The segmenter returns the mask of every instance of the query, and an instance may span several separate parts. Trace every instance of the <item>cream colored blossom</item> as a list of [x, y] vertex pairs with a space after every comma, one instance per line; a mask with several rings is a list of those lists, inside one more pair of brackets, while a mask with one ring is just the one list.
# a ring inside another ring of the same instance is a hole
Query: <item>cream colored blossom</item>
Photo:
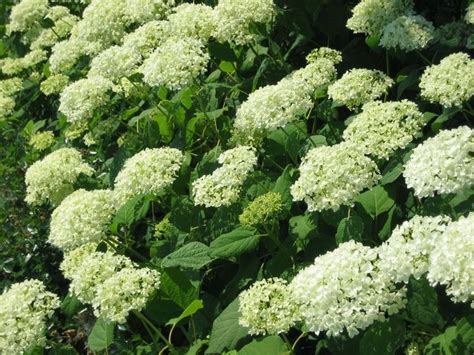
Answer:
[[30, 145], [35, 149], [39, 151], [41, 151], [45, 150], [50, 147], [55, 143], [55, 139], [54, 134], [52, 131], [41, 131], [43, 132], [38, 132], [32, 135], [29, 141], [29, 145]]
[[428, 21], [422, 16], [417, 15], [415, 16], [401, 16], [394, 20], [384, 27], [382, 36], [380, 40], [380, 45], [385, 48], [390, 49], [399, 49], [406, 52], [423, 49], [434, 39], [435, 33], [434, 27], [432, 23]]

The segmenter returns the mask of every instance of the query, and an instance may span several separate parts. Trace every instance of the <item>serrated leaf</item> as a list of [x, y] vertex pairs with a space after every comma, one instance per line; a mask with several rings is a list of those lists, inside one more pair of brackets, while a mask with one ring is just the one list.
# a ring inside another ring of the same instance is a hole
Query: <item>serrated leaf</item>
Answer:
[[374, 218], [387, 211], [393, 206], [395, 202], [389, 195], [387, 191], [384, 187], [380, 186], [376, 186], [376, 187], [366, 192], [359, 195], [355, 200], [360, 203], [368, 214], [373, 218]]
[[93, 351], [99, 351], [103, 350], [107, 348], [111, 345], [113, 341], [113, 337], [114, 333], [115, 323], [105, 319], [106, 318], [98, 318], [91, 332], [88, 337], [88, 347]]
[[386, 355], [395, 354], [396, 350], [402, 346], [405, 338], [405, 325], [403, 321], [397, 318], [392, 317], [388, 321], [378, 322], [369, 327], [363, 336], [360, 342], [360, 353], [366, 355], [378, 355], [382, 354]]
[[453, 354], [460, 355], [471, 355], [474, 351], [474, 316], [470, 316], [466, 317], [457, 322], [455, 326], [448, 327], [445, 332], [431, 339], [424, 350], [424, 354], [429, 355], [449, 355]]
[[198, 291], [191, 283], [184, 273], [178, 269], [167, 269], [161, 276], [160, 288], [164, 293], [168, 295], [171, 300], [183, 309], [186, 309], [194, 300], [198, 298]]
[[78, 313], [84, 306], [82, 304], [75, 296], [69, 293], [68, 293], [61, 303], [61, 309], [63, 313], [69, 317], [71, 317]]
[[429, 284], [425, 277], [418, 280], [411, 278], [409, 282], [409, 287], [407, 309], [409, 315], [415, 322], [430, 325], [442, 325], [443, 320], [438, 311], [438, 298], [436, 292]]
[[195, 269], [199, 269], [211, 262], [210, 251], [209, 247], [202, 243], [198, 242], [190, 242], [179, 249], [168, 255], [163, 259], [162, 263], [162, 267], [165, 268], [179, 267]]
[[142, 219], [146, 216], [150, 205], [151, 198], [148, 196], [141, 195], [133, 198], [125, 203], [117, 212], [111, 224], [110, 229], [113, 233], [117, 233], [119, 225], [124, 225], [129, 227], [136, 222]]
[[254, 250], [257, 246], [261, 237], [255, 229], [250, 227], [240, 227], [230, 232], [222, 235], [215, 240], [210, 245], [212, 257], [227, 258], [237, 256]]
[[292, 203], [292, 198], [290, 189], [292, 184], [294, 183], [294, 178], [293, 180], [292, 175], [293, 167], [288, 166], [277, 179], [273, 188], [272, 187], [272, 191], [280, 194], [282, 199], [283, 204], [287, 212], [291, 209]]
[[204, 307], [203, 302], [202, 300], [193, 300], [195, 301], [191, 302], [178, 317], [170, 319], [167, 323], [167, 325], [172, 325], [176, 324], [182, 320], [193, 315], [198, 311]]
[[342, 219], [338, 226], [336, 236], [336, 242], [339, 244], [352, 240], [359, 242], [362, 242], [364, 234], [365, 233], [363, 220], [355, 215], [350, 217]]
[[282, 355], [290, 354], [288, 347], [284, 341], [280, 337], [275, 335], [276, 336], [268, 336], [262, 339], [255, 339], [250, 343], [246, 345], [240, 350], [238, 352], [239, 355], [259, 355], [263, 354]]

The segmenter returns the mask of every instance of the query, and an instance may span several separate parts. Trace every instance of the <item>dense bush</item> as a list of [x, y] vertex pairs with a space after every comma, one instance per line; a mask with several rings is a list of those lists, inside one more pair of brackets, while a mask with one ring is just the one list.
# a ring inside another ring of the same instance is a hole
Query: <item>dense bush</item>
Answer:
[[468, 52], [474, 47], [474, 3], [464, 0], [413, 1], [409, 0], [222, 0], [187, 3], [171, 0], [2, 1], [0, 24], [0, 244], [0, 354], [73, 354], [77, 353], [164, 354], [289, 354], [472, 354], [474, 350], [474, 157], [473, 107], [474, 63]]

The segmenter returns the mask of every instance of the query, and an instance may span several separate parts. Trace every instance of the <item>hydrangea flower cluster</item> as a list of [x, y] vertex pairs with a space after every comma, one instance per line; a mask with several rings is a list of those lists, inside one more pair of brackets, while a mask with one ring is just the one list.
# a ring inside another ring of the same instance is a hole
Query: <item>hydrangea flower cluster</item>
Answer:
[[298, 310], [298, 305], [294, 299], [286, 281], [279, 278], [272, 278], [255, 282], [249, 289], [242, 292], [239, 296], [239, 313], [240, 311], [239, 323], [243, 326], [249, 329], [249, 334], [254, 335], [278, 334], [287, 332], [297, 321]]
[[166, 41], [154, 51], [150, 57], [146, 59], [143, 65], [140, 69], [144, 76], [144, 82], [152, 86], [158, 86], [163, 85], [173, 90], [178, 90], [192, 83], [197, 77], [205, 72], [210, 58], [201, 41], [190, 37], [186, 37], [181, 39], [171, 38]]
[[146, 23], [139, 27], [134, 31], [126, 35], [123, 40], [122, 46], [129, 48], [134, 51], [140, 54], [144, 58], [148, 58], [154, 50], [162, 41], [164, 30], [163, 28], [165, 23], [164, 21], [151, 21]]
[[471, 2], [466, 9], [466, 13], [464, 18], [465, 18], [466, 23], [470, 24], [474, 24], [474, 3], [472, 2]]
[[414, 13], [412, 0], [361, 0], [352, 10], [352, 17], [347, 22], [347, 27], [356, 33], [363, 33], [369, 35], [381, 35], [384, 27], [399, 17], [405, 15], [411, 15]]
[[422, 49], [428, 46], [429, 42], [433, 40], [435, 36], [435, 30], [433, 24], [425, 19], [423, 16], [415, 15], [417, 16], [401, 16], [396, 19], [384, 27], [383, 33], [380, 40], [380, 45], [385, 48], [390, 49], [399, 49], [406, 52]]
[[421, 95], [432, 103], [438, 103], [445, 107], [460, 107], [465, 102], [469, 100], [474, 94], [474, 61], [465, 53], [459, 52], [450, 55], [442, 59], [438, 65], [433, 65], [425, 69], [421, 77], [420, 82]]
[[32, 135], [30, 139], [29, 144], [30, 145], [35, 149], [39, 151], [41, 151], [45, 150], [50, 147], [55, 143], [55, 139], [54, 134], [52, 131], [41, 131], [43, 132], [38, 132]]
[[87, 120], [93, 117], [94, 111], [108, 102], [108, 92], [112, 89], [113, 85], [111, 81], [105, 78], [98, 76], [88, 77], [74, 82], [64, 89], [60, 96], [60, 102], [59, 111], [63, 113], [69, 122]]
[[244, 45], [255, 41], [257, 36], [252, 29], [256, 24], [271, 24], [276, 14], [276, 9], [273, 0], [220, 0], [218, 4], [214, 9], [217, 22], [215, 31], [213, 35], [219, 42], [230, 42], [239, 45]]
[[329, 336], [337, 336], [346, 331], [349, 337], [353, 337], [376, 321], [381, 321], [385, 319], [386, 314], [391, 315], [396, 313], [405, 306], [406, 288], [398, 289], [386, 274], [380, 271], [377, 250], [352, 241], [341, 244], [337, 249], [316, 258], [313, 264], [299, 272], [290, 284], [293, 300], [300, 305], [299, 314], [306, 327], [317, 334], [324, 331]]
[[24, 57], [16, 58], [7, 58], [0, 60], [0, 67], [3, 74], [8, 75], [15, 75], [35, 66], [40, 63], [47, 59], [47, 52], [44, 50], [39, 49], [28, 52]]
[[104, 238], [107, 232], [107, 228], [110, 223], [115, 211], [112, 201], [112, 191], [108, 190], [100, 190], [88, 191], [80, 189], [75, 191], [64, 199], [58, 207], [53, 211], [51, 219], [49, 239], [50, 243], [64, 250], [70, 250], [87, 243], [92, 242], [99, 242]]
[[343, 132], [343, 136], [344, 140], [358, 146], [364, 153], [380, 159], [388, 159], [395, 150], [406, 147], [412, 141], [416, 135], [420, 134], [424, 123], [423, 116], [416, 104], [407, 100], [403, 100], [396, 102], [385, 102], [377, 101], [366, 103], [362, 108], [362, 112], [357, 115]]
[[213, 8], [204, 4], [184, 3], [172, 9], [174, 10], [163, 23], [165, 38], [173, 37], [178, 38], [183, 38], [185, 37], [198, 39], [203, 42], [207, 42], [214, 32], [216, 28], [216, 16]]
[[119, 81], [123, 77], [129, 76], [136, 71], [142, 58], [139, 52], [135, 51], [134, 47], [128, 46], [112, 46], [105, 50], [95, 57], [93, 58], [88, 75], [90, 77], [94, 77], [96, 76], [107, 79], [115, 83]]
[[300, 173], [300, 177], [291, 187], [291, 192], [294, 201], [304, 201], [307, 205], [309, 211], [320, 211], [328, 209], [336, 210], [342, 205], [352, 205], [355, 198], [365, 189], [372, 187], [380, 178], [379, 172], [376, 163], [366, 156], [354, 145], [345, 143], [332, 146], [324, 146], [311, 149], [303, 159], [299, 169]]
[[262, 225], [270, 222], [274, 220], [279, 217], [283, 210], [283, 206], [282, 195], [276, 192], [269, 192], [255, 198], [243, 211], [239, 217], [239, 221], [242, 225], [246, 225], [253, 226]]
[[343, 58], [342, 59], [342, 54], [340, 51], [327, 47], [321, 47], [313, 49], [305, 58], [307, 62], [307, 63], [312, 64], [310, 63], [315, 63], [321, 59], [326, 59], [330, 60], [333, 64], [334, 65], [336, 65], [342, 62]]
[[61, 93], [68, 84], [69, 82], [69, 78], [67, 75], [61, 74], [55, 74], [42, 81], [39, 89], [47, 96]]
[[38, 21], [45, 17], [47, 13], [49, 8], [48, 4], [48, 0], [22, 0], [12, 8], [7, 26], [7, 34], [10, 34], [14, 32], [26, 32], [35, 26]]
[[474, 264], [471, 259], [474, 253], [474, 213], [471, 212], [467, 217], [461, 217], [458, 221], [450, 223], [439, 239], [437, 243], [442, 246], [433, 250], [431, 254], [428, 275], [428, 279], [432, 285], [436, 285], [440, 284], [447, 287], [446, 292], [454, 302], [471, 302], [471, 308], [474, 308]]
[[428, 139], [414, 149], [410, 158], [405, 165], [403, 175], [405, 179], [407, 186], [414, 189], [414, 195], [421, 198], [429, 196], [433, 196], [436, 193], [440, 194], [455, 193], [474, 184], [474, 160], [472, 156], [474, 149], [474, 130], [466, 126], [462, 126], [455, 129], [449, 130], [443, 130], [433, 137]]
[[237, 201], [242, 187], [249, 173], [252, 172], [257, 162], [257, 158], [255, 150], [251, 147], [247, 146], [240, 146], [226, 151], [219, 156], [218, 161], [223, 166], [216, 169], [212, 174], [203, 176], [194, 181], [192, 185], [192, 194], [195, 205], [203, 205], [207, 207], [214, 207], [227, 206]]
[[45, 342], [46, 322], [53, 314], [55, 309], [59, 307], [60, 302], [56, 295], [47, 291], [43, 283], [37, 280], [31, 279], [23, 282], [14, 284], [0, 295], [0, 348], [3, 354], [22, 354], [32, 350], [37, 346], [42, 346]]
[[393, 80], [382, 72], [377, 70], [362, 69], [352, 69], [346, 72], [341, 78], [328, 87], [328, 96], [333, 100], [348, 107], [349, 109], [353, 110], [367, 102], [373, 101], [378, 98], [387, 93], [390, 87], [394, 84]]
[[12, 78], [10, 79], [0, 80], [0, 120], [5, 118], [9, 116], [14, 110], [16, 104], [15, 99], [12, 97], [23, 88], [23, 83], [22, 79], [18, 78]]
[[439, 242], [441, 235], [445, 230], [447, 225], [450, 221], [450, 217], [442, 216], [430, 217], [414, 216], [413, 218], [396, 227], [387, 241], [379, 247], [380, 265], [381, 271], [390, 276], [394, 282], [402, 282], [407, 283], [411, 275], [418, 279], [429, 270], [429, 259], [432, 251]]
[[65, 73], [70, 70], [81, 57], [85, 55], [90, 54], [97, 51], [94, 47], [94, 45], [81, 40], [75, 39], [69, 39], [58, 42], [54, 45], [51, 50], [51, 54], [49, 58], [49, 62], [52, 73]]
[[54, 205], [59, 204], [63, 198], [73, 191], [73, 185], [80, 174], [90, 175], [94, 172], [93, 168], [83, 161], [80, 153], [76, 150], [72, 148], [61, 148], [49, 154], [41, 160], [37, 161], [30, 166], [26, 172], [25, 177], [25, 181], [27, 189], [25, 200], [29, 205], [40, 205], [49, 202]]
[[449, 47], [453, 48], [466, 45], [468, 41], [468, 37], [472, 32], [469, 25], [463, 21], [453, 21], [445, 24], [436, 28], [435, 33], [435, 39], [438, 44]]

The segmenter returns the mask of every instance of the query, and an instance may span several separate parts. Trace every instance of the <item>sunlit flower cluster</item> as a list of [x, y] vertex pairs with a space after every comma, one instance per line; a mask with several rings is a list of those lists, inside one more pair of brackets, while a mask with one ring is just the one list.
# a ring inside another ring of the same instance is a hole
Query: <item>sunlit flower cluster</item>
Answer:
[[255, 282], [249, 289], [242, 292], [239, 296], [239, 313], [240, 311], [239, 323], [244, 327], [249, 328], [248, 332], [252, 335], [278, 334], [287, 332], [296, 322], [298, 314], [298, 305], [295, 301], [288, 286], [286, 281], [279, 278], [271, 278]]
[[41, 151], [45, 150], [50, 147], [55, 143], [55, 139], [54, 134], [52, 131], [41, 131], [43, 132], [38, 132], [33, 134], [30, 139], [29, 141], [29, 145], [30, 145], [35, 149], [39, 151]]
[[26, 32], [32, 28], [47, 14], [49, 6], [48, 5], [48, 0], [22, 0], [12, 8], [10, 13], [9, 22], [7, 26], [7, 34], [11, 34], [13, 32]]
[[14, 99], [13, 98], [0, 95], [0, 121], [6, 118], [11, 114], [13, 113], [16, 104]]
[[67, 75], [61, 74], [55, 74], [42, 81], [39, 89], [47, 96], [61, 93], [68, 84], [69, 82], [69, 78]]
[[462, 106], [462, 104], [470, 99], [474, 94], [474, 61], [465, 53], [459, 52], [450, 55], [442, 59], [440, 63], [426, 68], [420, 80], [421, 95], [431, 102], [440, 104], [445, 107]]
[[114, 198], [117, 206], [121, 206], [130, 199], [141, 194], [158, 194], [162, 192], [172, 184], [176, 178], [184, 158], [182, 152], [174, 148], [165, 147], [153, 149], [146, 149], [136, 154], [127, 160], [115, 180], [114, 189]]
[[437, 242], [441, 247], [434, 248], [431, 254], [428, 278], [432, 285], [436, 285], [440, 284], [447, 287], [446, 292], [454, 302], [471, 302], [471, 308], [474, 308], [474, 264], [472, 258], [474, 254], [474, 213], [471, 212], [468, 217], [461, 217], [458, 221], [450, 223]]
[[340, 246], [336, 249], [316, 258], [313, 264], [299, 272], [290, 284], [293, 300], [300, 305], [299, 314], [306, 327], [317, 334], [324, 331], [329, 336], [337, 336], [347, 332], [349, 337], [353, 337], [376, 321], [383, 321], [387, 315], [395, 314], [405, 306], [405, 288], [398, 289], [386, 274], [379, 269], [377, 250], [352, 241], [338, 245]]
[[416, 196], [420, 198], [440, 194], [454, 193], [474, 185], [474, 159], [472, 155], [474, 151], [474, 130], [466, 126], [464, 126], [450, 130], [443, 130], [433, 137], [428, 139], [416, 147], [405, 166], [403, 174], [408, 187], [413, 189]]
[[54, 294], [47, 291], [43, 283], [37, 280], [31, 279], [22, 282], [14, 284], [0, 295], [0, 347], [2, 354], [23, 354], [33, 350], [37, 346], [44, 346], [46, 338], [45, 335], [47, 327], [46, 322], [53, 314], [55, 309], [59, 307], [59, 298]]
[[163, 40], [163, 35], [164, 31], [163, 29], [165, 22], [163, 21], [151, 21], [139, 27], [134, 31], [126, 35], [123, 40], [122, 46], [129, 48], [134, 51], [138, 52], [143, 58], [148, 58], [153, 51]]
[[327, 47], [318, 47], [320, 48], [313, 49], [306, 57], [307, 64], [308, 63], [314, 63], [318, 61], [320, 59], [327, 59], [331, 61], [334, 65], [336, 65], [342, 62], [342, 54], [340, 51]]
[[274, 220], [279, 217], [283, 210], [283, 206], [282, 195], [276, 192], [269, 192], [255, 198], [243, 211], [241, 215], [239, 216], [239, 220], [242, 225], [247, 225], [251, 226], [262, 225], [270, 222]]
[[202, 176], [193, 182], [192, 187], [192, 194], [195, 205], [203, 205], [207, 207], [217, 207], [230, 205], [238, 200], [242, 187], [249, 173], [252, 172], [257, 162], [257, 158], [255, 150], [248, 146], [239, 146], [239, 147], [227, 150], [219, 156], [218, 161], [222, 166], [216, 169], [212, 174]]
[[27, 190], [25, 201], [31, 205], [40, 205], [48, 202], [54, 205], [58, 204], [63, 198], [73, 191], [73, 185], [80, 174], [91, 175], [95, 171], [88, 164], [83, 161], [80, 153], [76, 150], [72, 148], [61, 148], [51, 153], [42, 159], [31, 165], [26, 172], [25, 179]]
[[373, 101], [363, 105], [362, 110], [351, 122], [345, 130], [343, 134], [345, 141], [350, 142], [358, 146], [364, 153], [380, 159], [388, 159], [393, 152], [400, 148], [404, 148], [413, 140], [415, 136], [419, 135], [424, 124], [423, 116], [416, 104], [407, 100], [402, 101], [390, 102]]
[[49, 62], [52, 73], [65, 73], [71, 69], [82, 56], [89, 54], [93, 52], [97, 52], [97, 49], [95, 49], [93, 44], [88, 43], [88, 42], [76, 39], [67, 39], [69, 40], [64, 40], [57, 43], [52, 47], [52, 52], [49, 58]]
[[39, 49], [28, 52], [24, 57], [16, 58], [7, 58], [0, 60], [0, 67], [2, 72], [6, 75], [15, 75], [23, 71], [33, 67], [47, 59], [47, 52], [43, 50]]
[[309, 211], [319, 211], [329, 209], [336, 210], [342, 205], [352, 205], [354, 200], [363, 190], [371, 187], [377, 182], [380, 177], [376, 163], [362, 153], [356, 146], [345, 143], [332, 146], [324, 146], [311, 149], [303, 159], [299, 168], [300, 174], [299, 178], [291, 187], [291, 191], [294, 201], [304, 201], [307, 205]]
[[376, 70], [362, 69], [353, 69], [348, 71], [338, 80], [328, 88], [328, 96], [335, 101], [346, 106], [352, 110], [368, 102], [375, 100], [388, 92], [388, 89], [395, 83], [392, 79], [380, 71]]
[[216, 26], [216, 18], [215, 13], [212, 7], [203, 4], [183, 3], [173, 9], [173, 13], [168, 16], [167, 20], [163, 24], [166, 38], [171, 37], [179, 38], [190, 37], [206, 42], [211, 36], [215, 30]]
[[432, 23], [428, 21], [422, 16], [417, 15], [415, 16], [401, 16], [396, 19], [384, 27], [383, 34], [380, 40], [380, 45], [385, 48], [390, 49], [399, 49], [406, 52], [425, 48], [434, 38], [435, 29]]
[[142, 58], [139, 52], [136, 51], [133, 47], [127, 46], [112, 46], [102, 52], [93, 59], [90, 66], [90, 70], [88, 74], [89, 77], [93, 77], [98, 76], [109, 80], [113, 82], [116, 82], [123, 77], [129, 76], [137, 70]]

